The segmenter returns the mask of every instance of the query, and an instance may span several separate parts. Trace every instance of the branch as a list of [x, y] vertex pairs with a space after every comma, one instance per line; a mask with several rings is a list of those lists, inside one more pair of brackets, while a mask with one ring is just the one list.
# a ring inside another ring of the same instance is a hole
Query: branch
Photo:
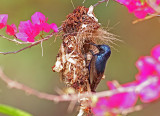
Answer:
[[[23, 48], [17, 51], [7, 52], [0, 52], [0, 54], [6, 55], [9, 54], [15, 54], [24, 50], [28, 48], [30, 48], [40, 43], [41, 42], [36, 42], [36, 43], [29, 46]], [[43, 41], [44, 41], [44, 40], [43, 39]]]
[[[76, 101], [75, 102], [83, 98], [90, 97], [90, 98], [94, 96], [98, 97], [104, 97], [108, 96], [108, 97], [119, 93], [130, 92], [135, 92], [139, 93], [142, 89], [151, 84], [158, 81], [158, 78], [150, 78], [139, 85], [138, 86], [130, 87], [122, 87], [112, 90], [105, 91], [101, 92], [93, 93], [87, 93], [89, 92], [78, 94], [72, 94], [70, 95], [66, 94], [60, 95], [56, 95], [40, 92], [27, 86], [12, 80], [7, 77], [4, 73], [0, 67], [0, 79], [5, 82], [8, 86], [8, 87], [18, 89], [25, 92], [26, 93], [30, 94], [28, 95], [33, 95], [39, 98], [56, 102], [72, 101]], [[121, 114], [125, 115], [132, 112], [139, 111], [144, 108], [145, 104], [143, 104], [141, 105], [133, 106], [133, 107], [126, 109], [115, 109], [111, 110], [111, 112], [119, 114], [121, 113]], [[80, 110], [79, 115], [83, 114], [82, 110], [81, 112]]]
[[[0, 52], [0, 54], [6, 55], [9, 54], [15, 54], [24, 50], [32, 47], [41, 43], [42, 42], [47, 40], [52, 37], [55, 33], [56, 32], [53, 32], [49, 35], [48, 35], [44, 38], [38, 41], [32, 42], [20, 42], [15, 39], [13, 39], [13, 40], [2, 35], [0, 35], [2, 37], [10, 41], [15, 42], [19, 44], [32, 44], [28, 46], [21, 49], [17, 51], [7, 52]], [[58, 28], [59, 32], [62, 30], [62, 27], [60, 27]]]
[[131, 23], [135, 24], [142, 21], [148, 20], [155, 17], [159, 15], [159, 13], [156, 13], [152, 14], [148, 16], [147, 16], [143, 19], [137, 19]]
[[153, 14], [151, 14], [148, 16], [147, 16], [143, 19], [138, 19], [132, 22], [133, 24], [137, 23], [141, 21], [148, 20], [157, 16], [159, 16], [160, 12], [160, 7], [157, 3], [156, 5], [156, 0], [146, 0], [147, 4], [157, 12]]
[[9, 41], [14, 42], [18, 44], [30, 44], [32, 42], [22, 42], [18, 41], [15, 39], [11, 39], [7, 37], [3, 36], [5, 35], [0, 35], [0, 37], [1, 37], [8, 40]]
[[12, 80], [7, 77], [2, 70], [1, 68], [0, 71], [0, 79], [5, 82], [8, 86], [8, 87], [18, 89], [23, 91], [31, 95], [33, 95], [39, 98], [53, 101], [57, 102], [62, 101], [70, 101], [72, 100], [67, 98], [70, 98], [66, 96], [68, 95], [63, 95], [61, 96], [49, 94], [40, 92], [36, 90], [22, 84]]
[[27, 93], [38, 97], [39, 98], [53, 101], [58, 102], [67, 101], [71, 101], [78, 100], [85, 97], [91, 97], [95, 96], [99, 98], [100, 97], [111, 96], [115, 94], [127, 92], [134, 92], [134, 91], [138, 93], [145, 87], [151, 84], [152, 83], [157, 82], [158, 80], [158, 78], [150, 78], [147, 80], [143, 82], [137, 86], [127, 87], [123, 88], [125, 87], [120, 87], [116, 89], [112, 90], [105, 91], [94, 93], [88, 93], [88, 92], [80, 94], [76, 95], [78, 94], [64, 95], [54, 95], [41, 92], [40, 92], [29, 87], [17, 82], [10, 79], [6, 76], [1, 68], [0, 69], [0, 79], [6, 83], [10, 88], [13, 88], [21, 90]]

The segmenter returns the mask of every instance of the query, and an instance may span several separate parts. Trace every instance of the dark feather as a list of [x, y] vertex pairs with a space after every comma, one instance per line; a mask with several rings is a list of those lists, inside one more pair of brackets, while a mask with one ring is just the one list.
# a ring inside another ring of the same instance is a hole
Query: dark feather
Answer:
[[90, 61], [88, 69], [89, 69], [89, 80], [91, 91], [94, 92], [98, 85], [101, 80], [102, 77], [104, 73], [105, 67], [107, 61], [110, 56], [111, 52], [109, 46], [105, 45], [101, 45], [91, 44], [95, 46], [99, 49], [99, 53], [95, 54], [91, 51], [92, 55], [93, 55], [91, 61]]

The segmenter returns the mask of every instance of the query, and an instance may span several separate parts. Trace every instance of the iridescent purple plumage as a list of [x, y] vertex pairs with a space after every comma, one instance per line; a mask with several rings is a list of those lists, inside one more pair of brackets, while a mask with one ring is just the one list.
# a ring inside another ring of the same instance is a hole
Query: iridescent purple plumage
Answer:
[[[91, 61], [90, 61], [88, 69], [89, 69], [89, 80], [90, 86], [92, 92], [95, 92], [95, 90], [101, 79], [104, 73], [106, 64], [107, 61], [110, 56], [111, 52], [110, 47], [106, 45], [102, 45], [90, 44], [96, 46], [98, 48], [99, 52], [96, 54], [93, 53], [93, 51], [91, 51], [92, 55], [93, 55]], [[92, 79], [92, 82], [90, 82], [91, 81]]]

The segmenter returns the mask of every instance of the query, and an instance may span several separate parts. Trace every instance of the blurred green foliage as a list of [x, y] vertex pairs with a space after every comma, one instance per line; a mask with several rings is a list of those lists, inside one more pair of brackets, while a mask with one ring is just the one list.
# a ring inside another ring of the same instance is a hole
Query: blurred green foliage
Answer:
[[0, 105], [0, 113], [5, 114], [9, 116], [32, 116], [32, 115], [28, 113], [18, 109], [14, 108], [13, 107], [1, 104]]
[[[114, 1], [109, 1], [108, 6], [104, 3], [96, 7], [95, 14], [99, 20], [103, 27], [108, 27], [111, 33], [115, 34], [124, 42], [117, 42], [117, 45], [112, 45], [112, 54], [107, 66], [105, 73], [106, 79], [101, 82], [98, 88], [98, 91], [107, 90], [106, 81], [113, 80], [117, 80], [121, 83], [129, 82], [134, 80], [137, 72], [135, 65], [136, 60], [141, 56], [150, 54], [150, 49], [154, 46], [160, 43], [160, 36], [159, 29], [160, 27], [159, 18], [155, 18], [135, 24], [133, 26], [132, 22], [137, 18], [133, 14], [129, 14], [126, 8], [119, 4]], [[54, 36], [51, 39], [43, 43], [44, 53], [42, 57], [42, 51], [40, 45], [34, 47], [26, 50], [17, 54], [5, 55], [0, 55], [0, 65], [5, 71], [6, 75], [12, 79], [25, 84], [40, 91], [49, 93], [56, 94], [57, 87], [61, 89], [65, 86], [59, 81], [59, 76], [56, 72], [52, 72], [52, 66], [54, 65], [58, 51], [60, 46], [61, 40], [57, 38], [57, 42], [54, 42]], [[47, 18], [49, 23], [56, 23], [59, 27], [65, 19], [66, 15], [73, 11], [73, 7], [70, 0], [0, 0], [0, 14], [9, 14], [8, 24], [14, 23], [18, 26], [20, 21], [30, 20], [31, 15], [38, 11], [43, 13]], [[75, 116], [77, 113], [77, 108], [71, 113], [67, 113], [67, 110], [69, 103], [55, 103], [50, 101], [39, 99], [34, 96], [28, 95], [21, 91], [13, 89], [9, 89], [0, 79], [0, 103], [10, 105], [23, 110], [29, 112], [35, 116]], [[129, 116], [151, 116], [153, 112], [160, 113], [159, 106], [160, 108], [160, 103], [157, 102], [153, 104], [141, 111], [129, 114]], [[2, 52], [14, 51], [20, 49], [26, 45], [17, 45], [2, 38], [0, 38], [0, 51]], [[83, 0], [72, 0], [75, 7], [83, 5], [87, 7], [97, 2], [99, 0], [88, 0], [82, 5]], [[4, 30], [0, 30], [0, 34], [4, 34]], [[0, 116], [4, 116], [1, 113]]]

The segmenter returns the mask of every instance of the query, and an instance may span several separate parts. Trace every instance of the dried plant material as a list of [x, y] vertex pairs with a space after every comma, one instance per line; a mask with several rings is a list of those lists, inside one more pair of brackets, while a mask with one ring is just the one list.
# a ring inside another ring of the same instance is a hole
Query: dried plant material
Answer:
[[[73, 87], [79, 93], [89, 90], [87, 89], [88, 77], [89, 77], [88, 72], [87, 63], [89, 62], [86, 62], [85, 57], [86, 56], [89, 54], [90, 45], [86, 43], [95, 43], [94, 37], [95, 38], [94, 34], [96, 30], [100, 27], [99, 23], [94, 19], [96, 18], [91, 17], [91, 11], [94, 9], [90, 10], [82, 6], [83, 7], [79, 7], [73, 11], [74, 12], [68, 15], [66, 20], [63, 22], [62, 26], [64, 34], [63, 35], [63, 43], [62, 43], [58, 54], [56, 63], [54, 67], [53, 68], [54, 71], [63, 73], [62, 74], [62, 79], [67, 86], [68, 87]], [[90, 60], [92, 56], [90, 54]], [[92, 14], [93, 16], [95, 15], [93, 14]], [[89, 59], [88, 56], [87, 59]], [[89, 10], [89, 14], [88, 12]]]
[[[99, 51], [94, 47], [89, 45], [91, 44], [88, 43], [92, 43], [103, 42], [107, 43], [111, 42], [116, 39], [115, 38], [113, 34], [111, 34], [104, 30], [100, 28], [100, 23], [99, 25], [98, 20], [95, 16], [93, 12], [93, 5], [89, 8], [85, 8], [84, 6], [78, 6], [73, 12], [68, 15], [66, 20], [63, 22], [62, 26], [63, 32], [62, 39], [63, 41], [59, 50], [59, 52], [57, 56], [57, 60], [54, 66], [53, 67], [53, 71], [60, 72], [62, 76], [62, 79], [66, 86], [70, 88], [74, 88], [76, 93], [89, 92], [90, 92], [90, 89], [88, 85], [89, 84], [88, 80], [89, 76], [89, 72], [87, 67], [92, 57], [91, 52], [90, 54], [89, 50], [93, 50], [95, 53]], [[85, 112], [90, 113], [90, 102], [89, 104], [90, 99], [89, 98], [85, 98], [80, 100], [81, 106], [80, 108], [84, 110]]]

